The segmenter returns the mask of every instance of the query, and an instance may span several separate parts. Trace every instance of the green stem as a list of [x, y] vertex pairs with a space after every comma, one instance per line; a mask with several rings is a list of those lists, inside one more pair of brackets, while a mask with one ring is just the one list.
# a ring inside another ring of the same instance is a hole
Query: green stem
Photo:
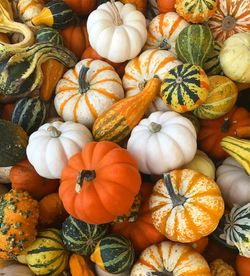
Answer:
[[159, 48], [163, 50], [169, 50], [171, 47], [167, 41], [166, 39], [163, 39], [159, 45]]
[[86, 75], [89, 69], [88, 67], [82, 66], [80, 71], [79, 74], [78, 81], [80, 90], [80, 94], [88, 93], [86, 92], [89, 90], [90, 86], [88, 82], [86, 80]]
[[160, 131], [162, 127], [160, 124], [153, 122], [152, 121], [149, 125], [149, 129], [152, 133], [156, 133]]
[[221, 131], [225, 133], [228, 132], [229, 129], [231, 125], [231, 123], [228, 117], [227, 116], [224, 120], [224, 122], [222, 126], [221, 127]]
[[77, 180], [76, 186], [75, 187], [75, 191], [78, 193], [80, 193], [82, 189], [83, 183], [84, 181], [89, 182], [94, 180], [96, 176], [96, 174], [95, 170], [81, 170], [79, 173]]

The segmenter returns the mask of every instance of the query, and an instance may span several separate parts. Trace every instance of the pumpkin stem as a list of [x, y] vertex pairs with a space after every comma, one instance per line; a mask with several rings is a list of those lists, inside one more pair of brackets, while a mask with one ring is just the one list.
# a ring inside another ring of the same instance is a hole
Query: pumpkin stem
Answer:
[[226, 31], [230, 31], [231, 30], [235, 27], [236, 23], [236, 19], [233, 16], [229, 15], [225, 17], [222, 22], [222, 29]]
[[119, 26], [123, 24], [123, 22], [120, 16], [119, 10], [118, 9], [116, 5], [115, 4], [115, 0], [110, 0], [111, 5], [115, 18], [114, 22], [115, 24], [115, 25]]
[[164, 173], [163, 176], [166, 186], [167, 189], [169, 194], [172, 201], [173, 207], [174, 208], [178, 206], [182, 205], [186, 202], [187, 198], [181, 195], [175, 193], [171, 179], [170, 174], [171, 173]]
[[57, 138], [62, 134], [56, 127], [52, 126], [48, 127], [47, 131], [50, 132], [51, 137], [56, 138]]
[[160, 131], [162, 127], [160, 124], [153, 122], [152, 121], [149, 125], [149, 129], [152, 133], [156, 133]]
[[95, 179], [96, 175], [96, 174], [95, 170], [81, 170], [78, 176], [76, 185], [75, 190], [78, 193], [80, 193], [82, 189], [83, 183], [84, 181], [89, 182]]
[[224, 132], [228, 132], [229, 129], [231, 125], [231, 123], [228, 117], [226, 117], [225, 119], [224, 117], [224, 122], [222, 126], [221, 127], [221, 131]]
[[165, 50], [169, 50], [171, 47], [165, 38], [164, 38], [159, 45], [159, 48]]
[[79, 74], [78, 80], [79, 86], [80, 92], [79, 90], [80, 94], [88, 93], [86, 92], [89, 90], [90, 86], [88, 82], [86, 82], [86, 75], [89, 69], [88, 67], [82, 66], [80, 71]]
[[147, 83], [147, 80], [142, 80], [144, 81], [139, 82], [138, 87], [141, 92], [145, 87]]

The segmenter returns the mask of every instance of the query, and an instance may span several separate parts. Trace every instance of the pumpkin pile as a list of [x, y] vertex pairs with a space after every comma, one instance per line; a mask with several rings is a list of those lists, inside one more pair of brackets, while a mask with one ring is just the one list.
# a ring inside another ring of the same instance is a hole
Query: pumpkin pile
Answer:
[[156, 275], [193, 276], [250, 276], [250, 50], [250, 0], [14, 0], [0, 0], [0, 275], [96, 276], [151, 276]]

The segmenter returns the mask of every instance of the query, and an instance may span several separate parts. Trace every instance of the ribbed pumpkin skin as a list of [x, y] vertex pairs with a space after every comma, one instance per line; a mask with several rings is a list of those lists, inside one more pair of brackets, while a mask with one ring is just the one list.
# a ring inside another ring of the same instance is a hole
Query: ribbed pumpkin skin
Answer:
[[25, 159], [26, 155], [26, 149], [28, 142], [28, 137], [25, 131], [19, 126], [8, 121], [7, 121], [0, 119], [0, 167], [4, 167], [11, 166], [15, 164], [24, 159]]
[[194, 23], [200, 23], [208, 21], [209, 18], [215, 13], [217, 5], [218, 0], [176, 0], [176, 2], [175, 7], [178, 14], [188, 21]]
[[46, 107], [43, 101], [41, 101], [39, 97], [34, 98], [30, 98], [26, 97], [16, 102], [12, 115], [12, 122], [16, 124], [21, 126], [26, 132], [29, 135], [35, 131], [42, 125], [45, 120], [47, 111], [46, 112]]
[[66, 252], [61, 239], [60, 231], [56, 229], [50, 228], [38, 233], [37, 239], [32, 245], [27, 248], [27, 254], [26, 258], [29, 268], [37, 275], [45, 275], [56, 276], [60, 274], [67, 267], [68, 263], [68, 253]]
[[[210, 270], [208, 265], [204, 258], [198, 253], [190, 246], [185, 245], [171, 242], [172, 241], [166, 241], [159, 244], [151, 246], [144, 250], [139, 258], [133, 267], [130, 276], [162, 275], [173, 275], [184, 276], [188, 275], [193, 276], [211, 276]], [[166, 274], [162, 271], [167, 270]]]
[[91, 260], [95, 263], [102, 269], [107, 272], [117, 274], [125, 271], [131, 268], [132, 264], [133, 264], [135, 255], [133, 247], [129, 239], [126, 238], [121, 235], [115, 234], [110, 234], [99, 241], [94, 252], [91, 256]]
[[219, 188], [215, 182], [210, 178], [198, 172], [188, 169], [184, 169], [182, 170], [174, 170], [170, 172], [170, 176], [173, 188], [176, 194], [180, 197], [185, 197], [185, 203], [176, 205], [172, 195], [168, 191], [165, 181], [161, 178], [155, 185], [151, 196], [149, 205], [152, 212], [153, 225], [170, 240], [184, 243], [196, 241], [203, 237], [207, 236], [215, 230], [224, 212], [224, 202]]
[[62, 236], [63, 242], [67, 249], [68, 250], [76, 253], [82, 255], [88, 255], [92, 254], [95, 249], [95, 247], [101, 238], [103, 238], [107, 233], [109, 228], [108, 224], [101, 224], [97, 225], [93, 224], [88, 224], [83, 221], [78, 220], [70, 216], [63, 222], [62, 228]]
[[210, 86], [207, 98], [205, 102], [193, 111], [195, 115], [201, 119], [215, 119], [221, 117], [230, 111], [236, 103], [238, 95], [238, 91], [237, 87], [233, 81], [228, 78], [224, 76], [210, 76], [209, 79]]
[[179, 35], [176, 41], [176, 47], [177, 57], [183, 62], [199, 65], [203, 68], [206, 61], [211, 54], [213, 50], [213, 37], [211, 32], [209, 28], [205, 26], [201, 25], [190, 25], [183, 30]]
[[196, 65], [188, 64], [180, 65], [169, 71], [162, 82], [161, 91], [162, 98], [165, 104], [170, 106], [172, 110], [182, 113], [193, 110], [206, 101], [208, 95], [209, 83], [208, 78], [202, 68]]
[[250, 7], [249, 0], [220, 0], [216, 12], [208, 22], [208, 25], [212, 32], [215, 40], [219, 42], [223, 42], [229, 37], [236, 33], [243, 32], [250, 32]]
[[57, 45], [63, 45], [63, 39], [59, 32], [56, 30], [50, 27], [44, 27], [40, 29], [39, 29], [36, 34], [36, 41], [39, 42], [51, 42]]
[[183, 29], [190, 25], [183, 18], [176, 13], [174, 12], [169, 12], [167, 13], [158, 15], [149, 23], [148, 30], [148, 36], [147, 41], [145, 47], [145, 49], [156, 48], [163, 50], [169, 50], [173, 53], [176, 54], [175, 48], [176, 40], [178, 36]]
[[219, 42], [215, 42], [214, 44], [214, 48], [212, 52], [206, 61], [204, 65], [204, 69], [207, 75], [222, 75], [223, 73], [220, 63], [219, 56], [222, 46], [223, 45]]

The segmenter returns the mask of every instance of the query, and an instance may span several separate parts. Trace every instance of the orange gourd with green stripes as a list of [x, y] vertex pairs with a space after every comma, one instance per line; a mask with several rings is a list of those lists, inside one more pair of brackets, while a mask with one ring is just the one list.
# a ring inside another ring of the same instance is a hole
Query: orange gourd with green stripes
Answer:
[[153, 192], [150, 198], [149, 205], [152, 215], [153, 223], [157, 230], [166, 236], [170, 240], [184, 243], [193, 242], [212, 233], [217, 227], [224, 212], [224, 202], [219, 188], [215, 181], [201, 173], [190, 169], [185, 169], [181, 170], [174, 170], [163, 175], [163, 179], [160, 179], [153, 188]]
[[165, 104], [170, 106], [172, 110], [177, 112], [182, 113], [193, 110], [205, 102], [208, 96], [209, 82], [208, 78], [203, 69], [197, 65], [187, 64], [180, 65], [169, 71], [165, 76], [161, 86], [161, 95], [163, 100]]
[[157, 78], [152, 78], [147, 84], [143, 90], [138, 94], [132, 97], [126, 98], [113, 105], [111, 108], [104, 113], [95, 121], [92, 132], [94, 137], [96, 141], [106, 140], [111, 141], [118, 143], [124, 140], [130, 133], [135, 126], [139, 123], [146, 111], [149, 105], [156, 96], [160, 88], [161, 81]]
[[188, 276], [186, 275], [195, 276], [212, 276], [208, 265], [205, 259], [197, 252], [190, 246], [169, 241], [164, 241], [159, 244], [151, 246], [144, 250], [135, 264], [132, 269], [130, 276], [165, 276], [169, 275]]
[[93, 123], [97, 118], [99, 116], [108, 109], [116, 102], [124, 97], [124, 93], [120, 77], [119, 76], [111, 65], [103, 61], [90, 59], [85, 59], [77, 63], [74, 68], [67, 71], [57, 85], [56, 90], [56, 96], [54, 102], [57, 113], [66, 121], [72, 121], [81, 123], [88, 127], [92, 127]]

